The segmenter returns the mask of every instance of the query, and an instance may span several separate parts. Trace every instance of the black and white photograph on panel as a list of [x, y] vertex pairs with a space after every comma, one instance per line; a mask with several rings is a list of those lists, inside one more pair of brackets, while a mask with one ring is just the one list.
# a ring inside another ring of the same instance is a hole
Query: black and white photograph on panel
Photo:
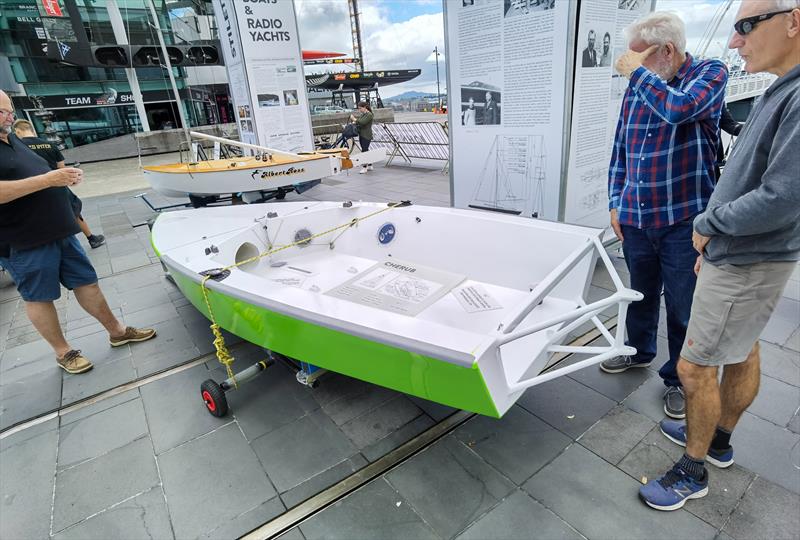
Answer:
[[253, 132], [253, 128], [252, 121], [248, 119], [249, 120], [241, 120], [240, 122], [241, 130], [245, 132], [249, 132], [251, 133]]
[[501, 125], [501, 90], [495, 86], [479, 81], [475, 81], [461, 87], [461, 104], [462, 126], [476, 126]]
[[[497, 2], [497, 0], [460, 0], [462, 8], [477, 7], [490, 5]], [[454, 4], [457, 0], [454, 0]]]
[[267, 94], [257, 94], [258, 106], [261, 108], [276, 106], [280, 106], [280, 99], [278, 95], [269, 93]]
[[639, 10], [644, 6], [645, 1], [649, 2], [650, 0], [618, 0], [618, 9], [625, 10]]
[[285, 105], [290, 106], [298, 105], [299, 103], [297, 89], [293, 89], [291, 90], [284, 90], [283, 93], [284, 97]]
[[[591, 27], [583, 38], [583, 42], [579, 44], [581, 51], [581, 67], [586, 68], [592, 68], [599, 67], [600, 55], [600, 51], [601, 47], [598, 43], [598, 30]], [[603, 39], [601, 35], [599, 39]]]
[[537, 12], [547, 10], [551, 10], [555, 8], [556, 0], [504, 0], [504, 9], [505, 17], [511, 17], [521, 15], [526, 15], [533, 12]]

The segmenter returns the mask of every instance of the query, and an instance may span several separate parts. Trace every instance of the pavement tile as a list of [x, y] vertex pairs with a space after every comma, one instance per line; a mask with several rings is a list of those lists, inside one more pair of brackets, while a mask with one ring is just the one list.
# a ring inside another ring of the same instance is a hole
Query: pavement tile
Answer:
[[736, 462], [765, 478], [795, 493], [800, 493], [800, 442], [800, 435], [745, 412], [740, 420], [732, 437], [732, 444], [735, 450], [735, 456]]
[[366, 457], [369, 461], [375, 461], [389, 452], [399, 447], [425, 431], [434, 425], [435, 421], [430, 418], [427, 414], [421, 414], [408, 423], [400, 427], [395, 429], [386, 436], [367, 446], [360, 449], [362, 455]]
[[[100, 332], [105, 330], [101, 323], [97, 321], [94, 317], [89, 316], [85, 316], [75, 319], [70, 319], [66, 320], [64, 325], [65, 335], [68, 339], [78, 338]], [[123, 311], [119, 308], [115, 308], [110, 311], [121, 321]]]
[[7, 384], [0, 385], [0, 429], [4, 429], [19, 422], [56, 409], [61, 405], [62, 375], [61, 370], [49, 370]]
[[60, 469], [73, 466], [83, 461], [100, 456], [114, 449], [119, 448], [143, 436], [147, 435], [148, 431], [143, 406], [139, 399], [125, 402], [116, 406], [61, 427], [60, 432], [58, 465]]
[[376, 408], [401, 394], [397, 392], [380, 386], [359, 381], [355, 383], [359, 388], [359, 390], [351, 393], [349, 392], [340, 399], [333, 400], [321, 406], [334, 422], [341, 425]]
[[459, 410], [451, 407], [415, 396], [410, 396], [409, 394], [408, 398], [412, 401], [429, 416], [434, 420], [438, 422], [451, 415]]
[[123, 318], [126, 325], [137, 327], [151, 327], [157, 323], [174, 320], [178, 320], [179, 316], [177, 310], [171, 302], [167, 302], [131, 313], [127, 313]]
[[56, 478], [55, 500], [53, 518], [53, 531], [57, 532], [128, 498], [159, 485], [159, 477], [149, 437], [142, 437], [132, 443], [69, 469], [60, 471]]
[[65, 374], [63, 380], [61, 405], [66, 405], [126, 383], [136, 379], [136, 374], [130, 357], [126, 357], [119, 360], [100, 365], [85, 373], [75, 375]]
[[41, 374], [43, 375], [54, 370], [60, 373], [61, 368], [57, 364], [54, 354], [50, 354], [18, 365], [9, 369], [0, 368], [0, 385], [6, 385]]
[[450, 538], [465, 528], [513, 490], [513, 484], [497, 472], [454, 437], [449, 435], [384, 476], [394, 488], [409, 502], [430, 527], [441, 537]]
[[762, 377], [758, 395], [747, 411], [752, 414], [770, 421], [780, 426], [786, 426], [800, 406], [800, 387], [790, 385], [784, 382], [768, 377]]
[[219, 428], [229, 422], [232, 418], [218, 418], [210, 414], [203, 403], [200, 393], [200, 385], [207, 379], [212, 378], [212, 374], [203, 364], [184, 371], [142, 386], [140, 390], [150, 432], [156, 454], [160, 454], [180, 444]]
[[298, 526], [298, 528], [291, 529], [278, 537], [281, 540], [305, 540], [305, 539]]
[[195, 345], [192, 338], [180, 320], [176, 319], [157, 323], [146, 326], [156, 330], [156, 337], [148, 341], [131, 344], [132, 360], [139, 377], [154, 373], [168, 367], [176, 366], [201, 354]]
[[143, 309], [157, 306], [169, 301], [168, 294], [160, 282], [148, 285], [118, 293], [119, 303], [124, 315], [130, 314]]
[[300, 526], [303, 535], [307, 540], [318, 539], [327, 540], [386, 539], [390, 538], [437, 539], [438, 537], [408, 503], [408, 501], [381, 478], [374, 481], [311, 518]]
[[[709, 476], [709, 494], [704, 498], [692, 501], [685, 506], [686, 510], [719, 529], [723, 526], [747, 488], [755, 477], [755, 474], [738, 465], [734, 465], [726, 469], [719, 469], [711, 465], [706, 465]], [[651, 480], [665, 474], [683, 454], [684, 449], [664, 437], [657, 426], [629, 453], [618, 467], [638, 481], [645, 477]]]
[[55, 354], [50, 346], [42, 338], [37, 341], [16, 346], [11, 346], [7, 347], [0, 357], [0, 372], [8, 370], [32, 363], [38, 360], [49, 359], [55, 363]]
[[369, 446], [390, 435], [399, 428], [406, 425], [413, 420], [423, 414], [422, 410], [404, 396], [400, 395], [339, 426], [357, 448], [363, 448]]
[[106, 510], [101, 513], [53, 535], [53, 540], [81, 540], [138, 539], [145, 538], [165, 540], [174, 538], [167, 508], [163, 493], [160, 487], [154, 487], [148, 491]]
[[572, 373], [568, 377], [575, 380], [617, 402], [621, 402], [629, 395], [639, 387], [649, 378], [655, 375], [648, 369], [633, 369], [617, 374], [609, 374], [602, 371], [599, 366], [590, 366]]
[[655, 422], [659, 422], [661, 419], [665, 418], [663, 397], [666, 389], [662, 379], [656, 376], [650, 378], [629, 396], [624, 400], [623, 405], [638, 413], [646, 416]]
[[214, 529], [198, 537], [203, 540], [210, 540], [238, 538], [256, 528], [280, 515], [285, 511], [285, 507], [278, 496], [273, 498], [225, 522]]
[[[111, 264], [112, 269], [115, 274], [120, 272], [150, 265], [151, 261], [145, 252], [141, 251], [113, 258]], [[113, 233], [108, 233], [109, 235], [113, 235]]]
[[483, 416], [476, 416], [455, 430], [455, 436], [483, 459], [518, 485], [522, 483], [550, 461], [571, 443], [571, 439], [519, 406], [513, 406], [500, 420]]
[[195, 538], [240, 515], [244, 509], [252, 508], [273, 498], [276, 492], [260, 465], [256, 456], [248, 445], [236, 424], [231, 423], [213, 432], [158, 456], [158, 461], [176, 538]]
[[792, 432], [800, 434], [800, 410], [792, 418], [787, 426]]
[[528, 389], [516, 403], [522, 407], [573, 438], [578, 437], [616, 405], [616, 402], [589, 388], [567, 377], [560, 377]]
[[794, 351], [790, 349], [783, 349], [763, 341], [760, 344], [760, 356], [762, 373], [771, 377], [782, 381], [793, 386], [800, 387], [800, 352]]
[[367, 462], [362, 455], [356, 454], [344, 460], [298, 485], [280, 494], [281, 499], [287, 508], [291, 508], [311, 497], [332, 486], [367, 465]]
[[[288, 368], [278, 363], [269, 368], [257, 378], [226, 394], [229, 405], [248, 440], [252, 441], [263, 435], [292, 422], [311, 411], [318, 409], [318, 405], [314, 399], [312, 390], [298, 383], [293, 372]], [[247, 354], [239, 355], [237, 349], [237, 362], [242, 361], [237, 369], [243, 369], [249, 365]], [[224, 372], [216, 368], [214, 378], [219, 382], [225, 378]], [[264, 353], [252, 357], [253, 362], [264, 358]]]
[[3, 447], [0, 453], [0, 506], [0, 537], [7, 539], [49, 538], [51, 509], [55, 466], [58, 441], [57, 422], [54, 418], [41, 427], [47, 431], [41, 432], [35, 428], [38, 435], [31, 437], [24, 431], [16, 434], [2, 441]]
[[612, 410], [580, 437], [579, 443], [612, 464], [617, 464], [651, 431], [655, 424], [652, 420], [623, 406], [619, 406]]
[[536, 537], [550, 540], [563, 539], [580, 539], [584, 538], [559, 517], [534, 500], [525, 492], [517, 490], [479, 519], [456, 537], [456, 540], [485, 540], [490, 538], [494, 540], [517, 540], [525, 536]]
[[[640, 483], [633, 479], [578, 444], [571, 446], [563, 453], [529, 480], [522, 487], [538, 501], [563, 519], [585, 536], [593, 538], [635, 539], [650, 538], [714, 538], [717, 530], [684, 510], [669, 512], [659, 512], [649, 508], [639, 500], [637, 491]], [[575, 504], [578, 500], [591, 501], [591, 504]]]
[[784, 347], [789, 350], [796, 352], [800, 352], [800, 329], [798, 329], [790, 336], [784, 344]]
[[798, 330], [798, 326], [800, 326], [800, 301], [790, 299], [783, 296], [778, 302], [774, 310], [761, 335], [761, 339], [779, 345], [785, 343], [794, 332]]
[[786, 540], [798, 538], [800, 527], [800, 497], [762, 478], [756, 478], [731, 516], [723, 531], [734, 538], [741, 539], [765, 539]]
[[329, 418], [322, 411], [317, 410], [291, 423], [274, 430], [253, 441], [252, 448], [258, 456], [267, 474], [280, 493], [300, 484], [355, 454], [357, 450], [347, 438]]
[[87, 406], [82, 407], [75, 411], [66, 413], [61, 416], [60, 423], [62, 427], [106, 410], [131, 400], [135, 400], [140, 398], [140, 394], [138, 389], [132, 389], [102, 400]]

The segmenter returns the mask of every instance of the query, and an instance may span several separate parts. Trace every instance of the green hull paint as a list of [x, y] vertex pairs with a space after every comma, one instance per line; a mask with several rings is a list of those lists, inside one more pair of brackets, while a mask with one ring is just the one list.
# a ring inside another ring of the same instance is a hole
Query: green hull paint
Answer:
[[[453, 407], [497, 418], [500, 416], [477, 366], [467, 368], [302, 321], [209, 290], [209, 297], [215, 317], [220, 326], [248, 341], [285, 355], [335, 372]], [[184, 294], [204, 315], [209, 316], [199, 283], [173, 272], [176, 282]]]

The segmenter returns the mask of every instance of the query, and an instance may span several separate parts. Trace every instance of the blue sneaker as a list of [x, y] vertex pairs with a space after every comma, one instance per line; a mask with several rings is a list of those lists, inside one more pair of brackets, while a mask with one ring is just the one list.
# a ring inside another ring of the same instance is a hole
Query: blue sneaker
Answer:
[[[660, 423], [660, 429], [663, 435], [675, 443], [684, 447], [686, 446], [686, 425], [684, 422], [664, 419]], [[710, 447], [705, 458], [706, 461], [719, 468], [727, 468], [734, 464], [733, 454], [733, 450], [730, 445], [726, 450], [718, 450]]]
[[647, 505], [657, 510], [670, 511], [682, 508], [687, 500], [701, 498], [708, 494], [708, 474], [704, 470], [704, 477], [700, 482], [684, 472], [677, 464], [658, 480], [652, 480], [639, 489], [639, 496]]

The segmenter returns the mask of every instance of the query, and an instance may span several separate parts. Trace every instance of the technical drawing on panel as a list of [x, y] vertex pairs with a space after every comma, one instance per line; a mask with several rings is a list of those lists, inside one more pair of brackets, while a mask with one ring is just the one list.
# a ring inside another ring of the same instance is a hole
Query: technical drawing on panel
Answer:
[[487, 156], [472, 197], [469, 207], [526, 216], [539, 217], [544, 211], [544, 192], [546, 160], [543, 136], [498, 136], [494, 139]]

